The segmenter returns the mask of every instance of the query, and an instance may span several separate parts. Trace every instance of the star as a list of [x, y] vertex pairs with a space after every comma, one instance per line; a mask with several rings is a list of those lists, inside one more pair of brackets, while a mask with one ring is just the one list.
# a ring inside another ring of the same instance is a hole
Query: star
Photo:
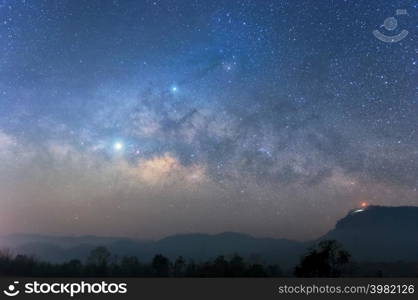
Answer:
[[[418, 180], [417, 85], [418, 50], [412, 36], [390, 46], [370, 34], [375, 29], [389, 35], [405, 30], [412, 33], [417, 25], [413, 18], [415, 3], [395, 8], [383, 1], [355, 1], [336, 1], [331, 9], [325, 1], [272, 1], [267, 5], [257, 5], [256, 1], [201, 0], [185, 1], [115, 1], [114, 5], [95, 6], [86, 0], [57, 8], [39, 1], [24, 5], [24, 1], [0, 0], [0, 41], [2, 53], [0, 66], [0, 190], [6, 203], [4, 215], [18, 213], [22, 203], [40, 210], [32, 214], [30, 208], [21, 212], [24, 220], [38, 228], [74, 230], [49, 217], [48, 208], [72, 220], [74, 203], [99, 208], [79, 217], [80, 233], [108, 234], [107, 227], [118, 234], [139, 229], [141, 235], [158, 237], [169, 232], [180, 233], [192, 223], [196, 231], [236, 229], [262, 235], [296, 238], [315, 238], [353, 206], [416, 204], [416, 189]], [[103, 220], [102, 216], [111, 215], [121, 199], [126, 200], [126, 222]], [[0, 230], [32, 230], [31, 226], [25, 228], [20, 219], [4, 221], [0, 215]], [[168, 200], [178, 207], [189, 207], [192, 198], [194, 204], [183, 213], [165, 211]], [[292, 226], [296, 216], [309, 216], [303, 226]], [[214, 215], [206, 217], [205, 205]], [[44, 36], [54, 36], [53, 41], [46, 41]], [[63, 191], [56, 202], [56, 190]], [[300, 18], [300, 8], [308, 12]], [[39, 194], [31, 195], [34, 186]], [[273, 217], [278, 209], [281, 218]], [[159, 224], [158, 219], [172, 221]], [[328, 218], [316, 218], [325, 213]]]
[[113, 145], [113, 149], [118, 152], [122, 150], [123, 150], [124, 146], [122, 142], [115, 142]]

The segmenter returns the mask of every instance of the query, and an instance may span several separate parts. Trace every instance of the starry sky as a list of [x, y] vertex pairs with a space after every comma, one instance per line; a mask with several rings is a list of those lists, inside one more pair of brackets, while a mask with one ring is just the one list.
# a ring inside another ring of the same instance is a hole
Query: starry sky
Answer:
[[[336, 221], [363, 202], [374, 205], [418, 205], [418, 1], [320, 0], [165, 0], [116, 1], [80, 0], [0, 0], [0, 234], [23, 232], [53, 234], [89, 234], [157, 238], [177, 233], [234, 231], [260, 236], [281, 237], [304, 240], [317, 237], [332, 228]], [[398, 43], [385, 43], [371, 33], [376, 29], [389, 36], [408, 30], [409, 34]], [[396, 30], [384, 25], [387, 17], [395, 17], [398, 22]], [[407, 14], [396, 15], [397, 8], [407, 10]]]

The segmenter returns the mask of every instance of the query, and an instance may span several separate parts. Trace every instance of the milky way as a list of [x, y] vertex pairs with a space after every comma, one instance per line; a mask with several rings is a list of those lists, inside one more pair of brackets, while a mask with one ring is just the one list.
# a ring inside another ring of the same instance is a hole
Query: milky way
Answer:
[[[363, 202], [375, 205], [418, 205], [418, 32], [418, 1], [303, 0], [293, 1], [191, 1], [16, 1], [0, 0], [0, 234], [26, 232], [67, 234], [92, 234], [155, 238], [177, 233], [237, 231], [255, 235], [304, 239], [314, 238], [332, 228], [338, 219]], [[393, 43], [381, 41], [373, 35], [373, 29], [390, 36], [407, 29], [408, 36]], [[384, 22], [387, 17], [396, 17], [399, 26], [394, 30], [394, 23]], [[397, 9], [405, 9], [408, 14], [397, 14]]]

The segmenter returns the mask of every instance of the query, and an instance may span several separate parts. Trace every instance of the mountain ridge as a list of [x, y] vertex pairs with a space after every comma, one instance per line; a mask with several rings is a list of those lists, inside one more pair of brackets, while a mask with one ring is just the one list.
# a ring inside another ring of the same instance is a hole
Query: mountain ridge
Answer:
[[340, 242], [352, 255], [354, 259], [373, 262], [380, 261], [418, 261], [418, 207], [412, 206], [386, 207], [387, 206], [371, 206], [350, 211], [347, 216], [339, 220], [334, 228], [318, 240], [334, 239]]
[[286, 267], [294, 265], [306, 251], [308, 247], [319, 241], [327, 239], [334, 239], [338, 241], [351, 253], [354, 260], [361, 261], [380, 261], [384, 262], [403, 261], [418, 261], [418, 207], [412, 206], [391, 207], [379, 206], [370, 206], [365, 208], [353, 209], [344, 217], [336, 222], [336, 226], [324, 235], [313, 241], [301, 242], [288, 239], [281, 239], [265, 237], [255, 237], [246, 233], [226, 232], [215, 234], [200, 233], [180, 234], [171, 235], [158, 240], [144, 240], [114, 237], [101, 237], [92, 235], [72, 236], [58, 236], [22, 234], [11, 235], [0, 237], [1, 244], [12, 249], [15, 253], [32, 254], [42, 259], [54, 262], [58, 262], [74, 258], [84, 260], [93, 248], [100, 245], [106, 246], [111, 252], [119, 256], [126, 255], [134, 255], [145, 261], [151, 259], [156, 254], [160, 253], [172, 259], [181, 255], [186, 258], [201, 261], [214, 258], [219, 255], [229, 255], [237, 253], [244, 257], [263, 262], [278, 263]]

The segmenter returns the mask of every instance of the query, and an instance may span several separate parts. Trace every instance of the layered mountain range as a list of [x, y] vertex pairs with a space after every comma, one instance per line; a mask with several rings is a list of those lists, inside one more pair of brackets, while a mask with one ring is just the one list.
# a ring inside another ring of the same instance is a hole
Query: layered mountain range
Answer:
[[201, 261], [214, 258], [219, 255], [230, 255], [237, 253], [252, 261], [273, 263], [277, 263], [284, 267], [291, 267], [296, 263], [309, 247], [319, 241], [328, 239], [337, 240], [350, 253], [355, 261], [380, 262], [418, 262], [418, 207], [393, 207], [372, 206], [350, 211], [347, 216], [338, 221], [334, 229], [316, 240], [303, 242], [285, 239], [259, 238], [245, 234], [229, 232], [211, 235], [207, 234], [181, 234], [167, 237], [157, 241], [132, 239], [115, 237], [81, 236], [76, 237], [21, 234], [10, 235], [1, 237], [0, 242], [1, 248], [9, 248], [15, 253], [33, 255], [40, 259], [55, 262], [59, 262], [75, 258], [84, 260], [92, 249], [98, 246], [105, 246], [115, 255], [119, 256], [128, 255], [134, 255], [145, 261], [149, 261], [156, 254], [162, 254], [172, 259], [180, 255], [186, 258]]

